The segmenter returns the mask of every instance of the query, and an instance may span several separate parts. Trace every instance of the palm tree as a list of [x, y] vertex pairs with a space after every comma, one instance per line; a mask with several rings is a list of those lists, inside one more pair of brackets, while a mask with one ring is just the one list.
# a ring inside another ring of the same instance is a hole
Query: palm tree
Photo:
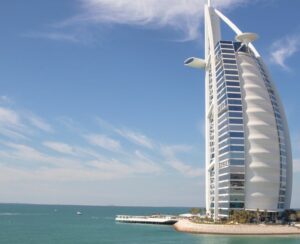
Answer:
[[259, 208], [257, 208], [256, 213], [256, 223], [259, 224], [260, 222], [260, 212]]
[[298, 211], [300, 210], [296, 211], [297, 221], [300, 221], [300, 211]]
[[200, 209], [198, 208], [192, 208], [190, 211], [191, 214], [196, 215], [200, 213]]
[[264, 213], [264, 221], [266, 222], [268, 214], [267, 210], [265, 208]]

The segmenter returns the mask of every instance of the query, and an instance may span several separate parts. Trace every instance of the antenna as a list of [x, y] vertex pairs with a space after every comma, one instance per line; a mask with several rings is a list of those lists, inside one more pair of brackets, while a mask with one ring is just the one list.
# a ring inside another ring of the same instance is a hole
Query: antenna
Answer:
[[211, 5], [211, 0], [206, 0], [206, 3], [209, 8]]

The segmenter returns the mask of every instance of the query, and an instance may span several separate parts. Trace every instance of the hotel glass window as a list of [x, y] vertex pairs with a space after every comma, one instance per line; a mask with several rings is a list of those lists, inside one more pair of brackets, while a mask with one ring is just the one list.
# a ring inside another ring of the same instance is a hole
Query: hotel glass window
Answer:
[[243, 120], [241, 119], [229, 119], [229, 123], [232, 124], [243, 124]]
[[230, 208], [244, 208], [244, 203], [236, 202], [230, 202]]
[[228, 98], [241, 98], [241, 95], [240, 94], [232, 93], [228, 93]]
[[243, 202], [245, 199], [246, 198], [242, 195], [231, 195], [230, 197], [230, 201]]
[[230, 179], [235, 180], [244, 180], [245, 176], [244, 178], [244, 174], [230, 174]]
[[227, 91], [230, 92], [240, 92], [241, 91], [240, 88], [231, 87], [227, 87]]
[[226, 84], [228, 86], [233, 86], [240, 87], [240, 83], [238, 82], [231, 81], [227, 81]]
[[238, 100], [228, 99], [228, 104], [242, 105], [242, 104], [241, 100]]
[[230, 186], [233, 187], [244, 187], [244, 182], [242, 181], [230, 181]]
[[225, 78], [227, 80], [234, 80], [238, 81], [239, 79], [239, 77], [237, 76], [232, 76], [226, 75]]
[[[236, 64], [236, 60], [230, 59], [223, 59], [223, 62], [226, 64]], [[235, 56], [232, 56], [232, 58], [235, 58]], [[225, 56], [224, 54], [223, 56]]]

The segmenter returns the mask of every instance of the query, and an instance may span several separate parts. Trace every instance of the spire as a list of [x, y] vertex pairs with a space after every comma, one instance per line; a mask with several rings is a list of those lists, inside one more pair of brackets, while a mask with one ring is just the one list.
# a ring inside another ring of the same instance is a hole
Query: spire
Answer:
[[211, 4], [211, 0], [206, 0], [207, 7], [208, 5], [210, 8]]

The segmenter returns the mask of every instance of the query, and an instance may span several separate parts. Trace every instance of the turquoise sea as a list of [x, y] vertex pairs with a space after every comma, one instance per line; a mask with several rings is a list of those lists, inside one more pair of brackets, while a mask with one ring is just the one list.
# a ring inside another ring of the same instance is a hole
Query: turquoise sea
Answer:
[[[254, 244], [275, 244], [279, 243], [290, 244], [300, 244], [300, 237], [253, 237], [222, 236], [204, 235], [196, 235], [176, 232], [172, 227], [168, 226], [128, 224], [121, 224], [115, 223], [114, 218], [116, 214], [128, 214], [137, 215], [159, 213], [173, 214], [187, 212], [188, 208], [160, 208], [138, 207], [104, 207], [88, 206], [34, 205], [12, 204], [0, 204], [0, 244], [12, 243], [21, 244], [46, 244], [50, 243], [61, 244], [92, 243], [127, 244], [171, 244], [175, 243], [194, 244]], [[81, 215], [76, 215], [77, 210], [83, 213]]]

